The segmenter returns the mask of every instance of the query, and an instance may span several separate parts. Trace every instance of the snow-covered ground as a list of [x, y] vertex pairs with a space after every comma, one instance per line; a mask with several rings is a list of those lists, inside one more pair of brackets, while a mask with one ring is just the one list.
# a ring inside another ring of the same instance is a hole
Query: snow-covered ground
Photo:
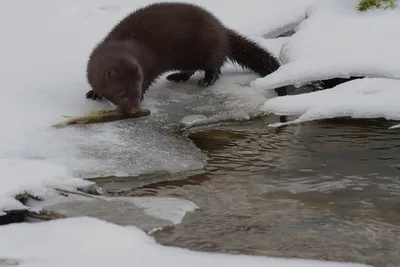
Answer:
[[276, 123], [270, 125], [272, 126], [280, 126], [319, 119], [325, 119], [337, 117], [370, 118], [383, 118], [395, 120], [400, 120], [400, 111], [398, 98], [393, 96], [399, 96], [400, 80], [396, 80], [380, 78], [365, 78], [363, 79], [358, 79], [338, 85], [334, 89], [323, 91], [318, 91], [307, 94], [302, 94], [271, 99], [266, 102], [262, 109], [267, 112], [272, 112], [283, 115], [300, 115], [297, 119], [283, 123]]
[[270, 89], [286, 85], [300, 85], [315, 81], [337, 77], [346, 78], [352, 76], [369, 77], [360, 81], [352, 81], [329, 90], [301, 95], [297, 95], [267, 100], [262, 110], [278, 114], [297, 115], [302, 117], [290, 123], [319, 119], [346, 116], [361, 118], [369, 118], [382, 117], [388, 119], [400, 119], [400, 106], [394, 102], [400, 95], [399, 87], [400, 69], [400, 39], [396, 33], [400, 24], [400, 8], [392, 10], [370, 10], [366, 12], [357, 12], [356, 7], [360, 0], [318, 0], [308, 8], [308, 18], [299, 25], [296, 32], [282, 47], [279, 58], [285, 64], [273, 74], [255, 80], [251, 85], [257, 88]]
[[[191, 118], [212, 121], [230, 118], [245, 118], [265, 111], [301, 115], [311, 110], [311, 119], [316, 112], [324, 115], [323, 106], [316, 106], [311, 94], [304, 96], [293, 96], [269, 100], [275, 93], [269, 90], [277, 86], [336, 76], [367, 75], [398, 79], [399, 65], [396, 61], [399, 41], [395, 36], [400, 11], [372, 12], [361, 15], [351, 12], [357, 0], [256, 0], [224, 2], [209, 0], [191, 0], [214, 12], [225, 24], [257, 40], [274, 53], [286, 64], [275, 73], [250, 85], [258, 77], [229, 65], [224, 70], [221, 78], [213, 88], [201, 89], [196, 86], [198, 75], [185, 84], [172, 84], [161, 78], [146, 97], [145, 103], [152, 111], [151, 116], [135, 120], [53, 130], [50, 125], [62, 120], [61, 115], [81, 114], [89, 110], [104, 108], [106, 104], [85, 99], [84, 95], [89, 89], [85, 76], [85, 65], [90, 51], [118, 20], [134, 9], [154, 1], [110, 0], [61, 1], [45, 0], [28, 1], [14, 0], [3, 4], [0, 10], [0, 30], [2, 34], [0, 49], [0, 89], [2, 93], [0, 119], [4, 123], [0, 133], [0, 211], [27, 207], [13, 199], [16, 194], [26, 192], [39, 196], [50, 196], [51, 187], [73, 188], [90, 184], [81, 178], [115, 175], [123, 176], [160, 171], [177, 172], [202, 168], [204, 159], [201, 151], [188, 141], [174, 132], [175, 126], [182, 122], [189, 124]], [[223, 264], [234, 266], [362, 266], [358, 265], [240, 256], [207, 254], [160, 246], [136, 227], [124, 227], [89, 218], [72, 218], [37, 224], [20, 224], [0, 227], [0, 265], [12, 264], [14, 260], [25, 266], [107, 266], [113, 264], [128, 266], [137, 263], [141, 266], [198, 266]], [[348, 96], [343, 91], [350, 91], [354, 101], [347, 100], [346, 106], [326, 105], [337, 114], [359, 114], [358, 110], [351, 106], [361, 94], [371, 105], [369, 111], [395, 118], [394, 99], [386, 112], [379, 108], [378, 101], [386, 109], [388, 97], [395, 99], [395, 81], [367, 80], [345, 84], [341, 90], [330, 91], [338, 100]], [[273, 38], [295, 27], [306, 18], [308, 5], [315, 3], [309, 13], [310, 18], [301, 24], [297, 35], [276, 39], [264, 39], [261, 37]], [[163, 216], [153, 203], [135, 202], [154, 216]], [[321, 94], [316, 96], [320, 104], [333, 96]]]
[[11, 266], [11, 264], [19, 264], [28, 267], [51, 267], [74, 266], [78, 267], [93, 266], [101, 267], [106, 266], [141, 266], [146, 267], [163, 266], [167, 267], [192, 266], [196, 267], [213, 266], [233, 266], [303, 267], [366, 267], [365, 265], [288, 259], [284, 259], [250, 256], [216, 254], [196, 252], [178, 248], [161, 246], [143, 232], [132, 226], [119, 226], [92, 218], [83, 217], [79, 218], [72, 218], [36, 224], [23, 224], [0, 227], [0, 264]]

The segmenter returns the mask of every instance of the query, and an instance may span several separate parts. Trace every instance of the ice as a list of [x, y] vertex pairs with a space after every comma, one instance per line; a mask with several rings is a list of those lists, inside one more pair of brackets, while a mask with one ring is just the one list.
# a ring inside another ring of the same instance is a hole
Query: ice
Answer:
[[400, 108], [398, 101], [400, 94], [400, 80], [395, 80], [380, 78], [373, 78], [369, 79], [365, 78], [351, 81], [337, 86], [333, 89], [313, 92], [306, 94], [293, 95], [270, 99], [263, 105], [262, 110], [268, 113], [271, 112], [280, 115], [300, 115], [297, 119], [288, 122], [271, 124], [271, 126], [280, 126], [314, 120], [338, 117], [367, 118], [384, 118], [394, 120], [400, 120]]
[[196, 252], [185, 249], [170, 247], [165, 247], [157, 244], [153, 239], [137, 228], [132, 226], [119, 226], [93, 218], [83, 217], [56, 220], [38, 224], [22, 224], [5, 226], [0, 228], [0, 258], [11, 263], [19, 263], [24, 266], [31, 267], [93, 266], [99, 267], [116, 265], [122, 267], [136, 265], [146, 267], [163, 266], [167, 267], [192, 266], [234, 266], [305, 267], [366, 267], [366, 265], [356, 264], [290, 259], [284, 259], [256, 256], [234, 255], [228, 255], [213, 253]]
[[194, 125], [199, 122], [201, 122], [207, 119], [207, 116], [200, 114], [196, 115], [189, 115], [183, 118], [181, 121], [184, 125], [188, 125], [189, 126]]
[[259, 88], [268, 89], [294, 84], [301, 85], [312, 81], [337, 77], [347, 78], [351, 76], [363, 76], [400, 79], [400, 63], [397, 59], [399, 54], [400, 40], [395, 33], [400, 23], [400, 8], [393, 10], [374, 10], [360, 13], [355, 10], [359, 0], [320, 0], [310, 7], [309, 18], [301, 23], [296, 32], [282, 47], [280, 58], [284, 65], [274, 73], [263, 78], [256, 79], [251, 85]]
[[224, 114], [222, 114], [209, 117], [202, 115], [192, 115], [184, 117], [181, 122], [184, 125], [188, 128], [192, 127], [205, 125], [209, 125], [222, 122], [243, 121], [250, 119], [251, 117], [246, 111], [242, 110], [237, 110], [239, 111], [233, 112], [234, 111]]
[[185, 199], [174, 197], [143, 196], [137, 197], [128, 197], [90, 196], [71, 194], [66, 197], [51, 191], [47, 191], [44, 199], [39, 201], [33, 199], [26, 202], [31, 211], [44, 211], [56, 212], [68, 217], [80, 217], [85, 216], [97, 218], [112, 223], [120, 225], [133, 225], [149, 233], [168, 227], [172, 227], [175, 225], [180, 224], [187, 213], [192, 212], [199, 208], [195, 203]]
[[187, 212], [191, 212], [200, 207], [192, 202], [176, 198], [164, 197], [137, 197], [132, 199], [133, 203], [139, 207], [143, 208], [147, 214], [161, 219], [165, 219], [170, 221], [175, 224], [180, 224], [184, 217]]
[[42, 197], [46, 195], [49, 187], [60, 187], [67, 188], [91, 185], [93, 183], [91, 182], [69, 176], [66, 171], [65, 167], [55, 164], [48, 163], [41, 160], [16, 158], [0, 158], [1, 181], [0, 192], [0, 216], [4, 214], [3, 210], [7, 211], [8, 210], [25, 209], [26, 208], [18, 201], [14, 199], [15, 195], [25, 192], [37, 197]]
[[395, 125], [389, 128], [390, 129], [399, 129], [400, 128], [400, 124], [396, 124], [398, 125]]
[[299, 86], [310, 82], [338, 77], [347, 78], [352, 76], [367, 77], [366, 79], [351, 81], [326, 91], [278, 98], [268, 99], [261, 109], [276, 114], [297, 115], [301, 117], [286, 123], [276, 123], [271, 126], [278, 126], [319, 119], [348, 116], [355, 118], [382, 118], [400, 120], [400, 110], [394, 100], [399, 94], [400, 63], [398, 59], [400, 51], [400, 40], [395, 33], [400, 23], [400, 8], [392, 10], [372, 10], [365, 12], [356, 12], [357, 0], [319, 0], [308, 8], [308, 18], [299, 25], [295, 34], [288, 39], [282, 46], [279, 58], [284, 65], [275, 72], [263, 78], [259, 78], [254, 81], [250, 85], [256, 88], [268, 90], [287, 85]]

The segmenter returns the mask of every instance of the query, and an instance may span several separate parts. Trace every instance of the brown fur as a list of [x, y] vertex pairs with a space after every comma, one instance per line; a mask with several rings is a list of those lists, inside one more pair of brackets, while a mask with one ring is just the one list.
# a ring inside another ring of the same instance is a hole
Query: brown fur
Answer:
[[[92, 89], [86, 94], [87, 98], [95, 99], [104, 97], [116, 105], [128, 110], [139, 107], [144, 95], [153, 82], [163, 73], [174, 70], [179, 71], [167, 76], [168, 80], [178, 82], [186, 81], [197, 71], [204, 71], [206, 76], [197, 83], [202, 87], [212, 86], [218, 79], [222, 68], [227, 59], [262, 76], [267, 75], [279, 68], [280, 64], [276, 58], [266, 50], [230, 29], [226, 28], [213, 14], [198, 6], [186, 3], [155, 3], [139, 9], [130, 14], [116, 25], [103, 40], [99, 43], [90, 56], [87, 67], [87, 76]], [[277, 90], [279, 95], [286, 94], [285, 88]]]

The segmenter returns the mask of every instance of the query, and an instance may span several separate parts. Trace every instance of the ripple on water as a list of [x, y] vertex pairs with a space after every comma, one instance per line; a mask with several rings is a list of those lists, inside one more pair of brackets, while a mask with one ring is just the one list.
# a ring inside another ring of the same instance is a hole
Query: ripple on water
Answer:
[[182, 197], [195, 203], [201, 208], [186, 216], [182, 223], [173, 228], [153, 233], [161, 243], [190, 248], [195, 250], [258, 254], [275, 256], [360, 262], [382, 267], [397, 267], [400, 260], [400, 190], [399, 169], [393, 166], [399, 165], [398, 150], [400, 138], [396, 132], [388, 130], [384, 122], [376, 121], [361, 121], [333, 120], [326, 122], [314, 122], [278, 129], [268, 128], [265, 122], [259, 121], [237, 124], [225, 124], [212, 128], [195, 130], [189, 136], [207, 155], [206, 173], [165, 181], [149, 182], [120, 193], [126, 196], [149, 195]]

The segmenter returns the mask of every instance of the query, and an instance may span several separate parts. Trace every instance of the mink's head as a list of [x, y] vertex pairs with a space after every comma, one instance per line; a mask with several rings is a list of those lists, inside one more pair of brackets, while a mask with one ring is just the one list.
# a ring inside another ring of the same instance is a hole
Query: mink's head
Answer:
[[120, 110], [127, 113], [136, 113], [140, 108], [143, 93], [142, 91], [143, 73], [139, 63], [134, 58], [126, 57], [114, 58], [112, 62], [109, 61], [106, 67], [102, 72], [101, 82], [93, 90], [100, 96], [106, 99], [113, 104]]

